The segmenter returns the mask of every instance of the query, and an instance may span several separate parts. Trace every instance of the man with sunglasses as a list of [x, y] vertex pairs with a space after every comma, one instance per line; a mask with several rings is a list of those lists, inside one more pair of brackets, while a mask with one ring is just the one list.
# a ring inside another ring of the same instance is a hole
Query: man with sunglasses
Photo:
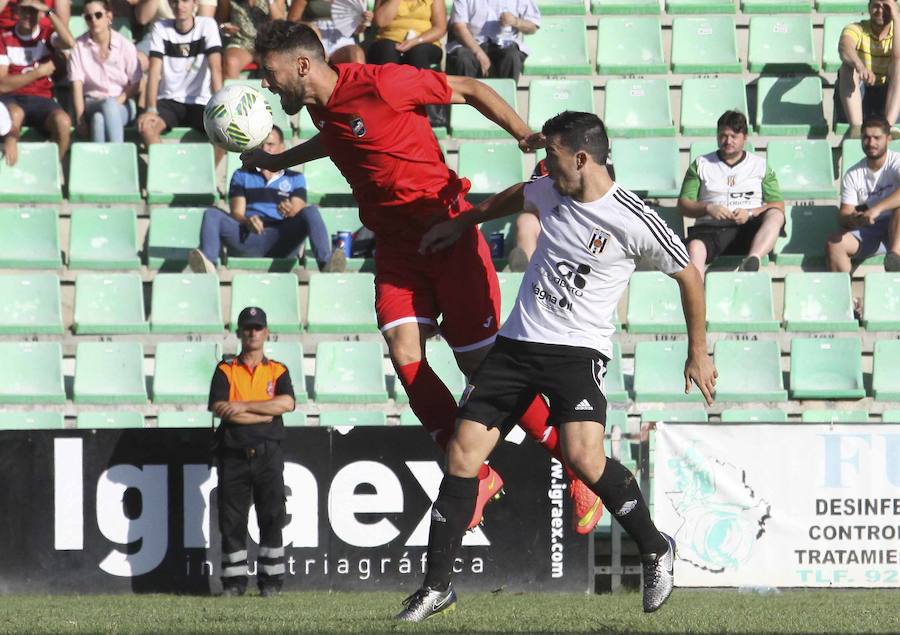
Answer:
[[247, 526], [251, 498], [255, 505], [260, 534], [257, 568], [257, 583], [262, 597], [274, 597], [280, 592], [285, 571], [282, 532], [286, 517], [281, 441], [284, 437], [283, 413], [292, 411], [295, 406], [294, 391], [287, 367], [277, 361], [266, 358], [263, 351], [269, 333], [265, 311], [258, 307], [246, 307], [239, 313], [237, 329], [242, 351], [236, 356], [225, 356], [215, 370], [210, 387], [209, 408], [221, 421], [215, 436], [214, 452], [218, 473], [218, 517], [221, 537], [223, 596], [240, 596], [245, 593], [248, 581]]

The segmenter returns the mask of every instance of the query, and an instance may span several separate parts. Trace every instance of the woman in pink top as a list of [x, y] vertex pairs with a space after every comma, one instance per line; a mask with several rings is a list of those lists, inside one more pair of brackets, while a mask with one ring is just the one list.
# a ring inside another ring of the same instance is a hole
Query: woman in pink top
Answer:
[[113, 16], [108, 0], [91, 0], [84, 6], [84, 16], [89, 30], [78, 38], [69, 60], [69, 77], [71, 81], [76, 121], [76, 134], [87, 138], [89, 129], [93, 142], [122, 142], [124, 138], [124, 127], [135, 118], [136, 108], [133, 100], [139, 89], [141, 72], [136, 49], [133, 43], [111, 28]]

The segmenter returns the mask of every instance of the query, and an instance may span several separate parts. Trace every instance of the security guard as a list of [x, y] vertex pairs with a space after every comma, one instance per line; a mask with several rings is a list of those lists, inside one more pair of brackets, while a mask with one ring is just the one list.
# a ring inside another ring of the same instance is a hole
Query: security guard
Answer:
[[286, 517], [281, 440], [285, 437], [282, 414], [295, 408], [294, 391], [288, 370], [282, 363], [265, 358], [263, 351], [269, 333], [266, 314], [259, 307], [246, 307], [239, 315], [237, 333], [241, 342], [241, 352], [236, 356], [226, 356], [213, 373], [209, 397], [209, 409], [222, 420], [216, 432], [215, 455], [218, 468], [218, 496], [219, 526], [222, 538], [222, 572], [223, 596], [237, 596], [245, 594], [247, 583], [247, 526], [251, 496], [255, 503], [260, 535], [257, 576], [261, 597], [276, 596], [280, 591], [285, 570], [282, 531]]

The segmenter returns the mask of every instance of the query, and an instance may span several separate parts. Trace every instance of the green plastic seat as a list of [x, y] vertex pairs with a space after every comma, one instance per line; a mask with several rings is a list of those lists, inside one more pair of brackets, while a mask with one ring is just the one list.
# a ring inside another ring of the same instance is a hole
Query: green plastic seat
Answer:
[[591, 13], [603, 15], [608, 14], [626, 15], [637, 14], [660, 14], [660, 6], [658, 0], [591, 0]]
[[222, 315], [218, 277], [214, 274], [190, 274], [160, 273], [155, 276], [152, 285], [150, 328], [153, 333], [221, 333], [224, 323]]
[[[459, 367], [452, 350], [444, 340], [427, 340], [426, 347], [426, 358], [430, 366], [450, 391], [454, 398], [459, 399], [466, 387], [466, 379]], [[404, 404], [409, 402], [408, 395], [398, 378], [395, 384], [395, 399], [398, 404]]]
[[779, 265], [818, 265], [824, 262], [824, 251], [827, 238], [837, 227], [837, 209], [832, 206], [796, 206], [786, 207], [786, 220], [784, 230], [785, 235], [777, 239], [775, 247], [776, 261]]
[[765, 272], [709, 272], [706, 277], [706, 293], [707, 327], [710, 332], [775, 332], [779, 330], [779, 323], [774, 318], [773, 287], [770, 275]]
[[317, 347], [314, 392], [316, 401], [322, 403], [383, 403], [388, 400], [383, 363], [383, 351], [381, 342], [373, 341], [360, 341], [356, 342], [320, 342]]
[[221, 346], [215, 342], [161, 342], [156, 346], [153, 388], [153, 403], [206, 403], [209, 397], [210, 383], [217, 364], [221, 357]]
[[[530, 83], [528, 91], [528, 125], [533, 130], [540, 130], [545, 122], [552, 117], [566, 110], [585, 112], [595, 112], [592, 81], [588, 79], [535, 79]], [[460, 174], [468, 174], [461, 170]]]
[[[344, 231], [356, 232], [362, 225], [357, 207], [319, 207], [320, 213], [329, 235], [333, 237], [337, 232]], [[372, 258], [353, 257], [346, 260], [346, 271], [350, 272], [363, 270], [374, 271], [374, 262]], [[307, 268], [311, 267], [311, 243], [307, 239], [306, 250]]]
[[[728, 110], [736, 110], [744, 113], [748, 112], [744, 79], [737, 77], [716, 77], [714, 78], [686, 78], [682, 85], [681, 112], [681, 130], [683, 135], [700, 136], [715, 136], [717, 132], [716, 122], [721, 114]], [[714, 141], [713, 150], [718, 149]]]
[[[849, 13], [856, 15], [861, 13], [865, 13], [868, 3], [863, 0], [816, 0], [816, 11], [820, 13]], [[867, 13], [863, 19], [869, 18]]]
[[5, 411], [0, 413], [0, 431], [21, 430], [55, 430], [64, 428], [64, 418], [63, 413], [59, 412], [45, 411]]
[[294, 410], [295, 411], [284, 413], [282, 417], [285, 427], [304, 427], [308, 425], [306, 413], [301, 412]]
[[767, 163], [775, 172], [778, 179], [781, 193], [787, 199], [837, 198], [834, 182], [830, 143], [826, 140], [799, 140], [770, 140], [767, 150]]
[[731, 0], [667, 0], [666, 5], [666, 12], [669, 14], [712, 14], [717, 13], [732, 14], [736, 12], [735, 3]]
[[839, 338], [827, 339], [794, 337], [791, 341], [790, 384], [790, 395], [792, 399], [858, 399], [866, 396], [863, 380], [861, 361], [861, 344], [858, 338]]
[[659, 205], [652, 208], [664, 222], [679, 238], [683, 238], [685, 234], [684, 227], [684, 217], [680, 214], [675, 206], [665, 206]]
[[784, 76], [778, 77], [767, 76], [759, 78], [756, 111], [756, 125], [760, 134], [782, 136], [824, 136], [829, 129], [823, 113], [823, 91], [821, 81], [817, 76]]
[[853, 315], [853, 306], [850, 281], [850, 277], [847, 273], [801, 272], [792, 272], [785, 275], [784, 294], [784, 316], [785, 330], [791, 332], [835, 332], [839, 331], [856, 332], [860, 326]]
[[523, 154], [515, 142], [499, 142], [495, 143], [469, 142], [460, 144], [458, 158], [458, 173], [467, 177], [471, 182], [471, 199], [476, 200], [486, 198], [522, 181], [524, 174]]
[[76, 352], [73, 398], [75, 404], [145, 404], [147, 400], [146, 385], [144, 371], [143, 346], [140, 342], [118, 342], [81, 342], [77, 345]]
[[[838, 50], [841, 33], [844, 27], [853, 22], [868, 18], [868, 14], [831, 15], [825, 16], [823, 24], [822, 69], [828, 72], [836, 72], [842, 64]], [[868, 4], [863, 3], [862, 7], [864, 12]], [[860, 145], [859, 140], [855, 140], [856, 147]]]
[[148, 149], [149, 161], [147, 180], [147, 203], [175, 206], [206, 205], [214, 205], [218, 195], [217, 182], [214, 163], [213, 145], [207, 143], [152, 144]]
[[820, 67], [814, 50], [812, 21], [809, 15], [776, 15], [774, 16], [753, 16], [750, 20], [748, 59], [748, 70], [753, 73], [816, 72]]
[[299, 292], [297, 276], [289, 273], [272, 273], [260, 274], [240, 273], [233, 276], [232, 283], [232, 296], [230, 326], [232, 330], [236, 330], [238, 314], [245, 308], [252, 306], [260, 307], [266, 312], [269, 330], [274, 333], [301, 331], [301, 320], [299, 306]]
[[548, 17], [541, 20], [540, 28], [535, 34], [523, 36], [530, 52], [525, 61], [522, 71], [524, 75], [592, 75], [592, 68], [588, 54], [587, 35], [584, 19], [580, 17]]
[[895, 331], [900, 330], [900, 273], [894, 272], [871, 272], [865, 275], [863, 313], [863, 323], [867, 331]]
[[37, 143], [22, 142], [18, 143], [18, 158], [15, 166], [8, 166], [4, 161], [0, 163], [0, 203], [57, 203], [63, 200], [61, 189], [61, 173], [57, 145], [53, 143], [41, 142]]
[[864, 410], [847, 410], [825, 409], [816, 409], [812, 410], [806, 410], [801, 414], [801, 423], [868, 423], [869, 417], [868, 412]]
[[873, 394], [876, 400], [893, 401], [900, 401], [900, 340], [880, 340], [875, 342], [873, 368]]
[[655, 271], [642, 271], [633, 273], [630, 281], [626, 322], [629, 333], [686, 333], [686, 328], [678, 284], [668, 275]]
[[63, 380], [62, 361], [62, 348], [60, 342], [0, 342], [0, 353], [6, 361], [0, 368], [0, 403], [18, 404], [65, 403], [66, 397]]
[[703, 423], [708, 422], [708, 415], [705, 410], [693, 408], [695, 409], [654, 409], [645, 411], [641, 413], [641, 423], [673, 422], [696, 423]]
[[304, 164], [303, 171], [306, 180], [308, 195], [308, 203], [325, 206], [330, 205], [342, 205], [355, 204], [349, 184], [330, 158], [327, 157]]
[[137, 221], [134, 209], [100, 208], [77, 208], [72, 210], [71, 215], [69, 255], [69, 267], [79, 269], [136, 269], [140, 267], [139, 249], [137, 237]]
[[715, 396], [718, 401], [751, 402], [778, 402], [787, 401], [787, 392], [784, 388], [782, 376], [780, 348], [778, 342], [773, 340], [755, 341], [720, 340], [715, 345], [715, 364], [719, 374]]
[[367, 427], [378, 426], [387, 426], [386, 414], [382, 411], [370, 411], [330, 411], [322, 412], [319, 416], [319, 425], [323, 427], [350, 427], [363, 426]]
[[91, 412], [79, 412], [76, 419], [76, 428], [81, 429], [139, 429], [144, 427], [144, 417], [141, 412], [133, 411], [119, 411], [107, 412], [91, 411]]
[[421, 426], [421, 423], [413, 411], [409, 407], [401, 412], [400, 419], [400, 426]]
[[513, 308], [524, 276], [524, 273], [510, 272], [498, 272], [498, 277], [501, 295], [501, 303], [500, 320], [501, 324], [505, 322]]
[[200, 231], [204, 212], [204, 208], [153, 208], [150, 212], [150, 219], [147, 244], [147, 264], [150, 269], [159, 270], [180, 271], [184, 269], [187, 263], [188, 253], [193, 249], [200, 248]]
[[375, 287], [373, 274], [365, 273], [336, 273], [311, 276], [309, 284], [309, 304], [307, 320], [307, 330], [311, 333], [345, 333], [378, 332], [377, 320], [374, 307], [375, 301]]
[[60, 281], [54, 273], [34, 273], [25, 274], [0, 275], [0, 334], [63, 334], [64, 330], [62, 317], [60, 291]]
[[[618, 341], [613, 341], [613, 354], [608, 364], [604, 382], [605, 394], [608, 402], [615, 403], [620, 403], [627, 402], [629, 398], [625, 385], [621, 356], [621, 350]], [[607, 421], [607, 428], [609, 428], [609, 421]]]
[[131, 143], [107, 143], [80, 142], [72, 144], [70, 152], [69, 201], [73, 203], [141, 203], [141, 198], [137, 159], [137, 147]]
[[616, 183], [642, 196], [674, 198], [678, 196], [683, 174], [680, 163], [678, 141], [672, 138], [643, 138], [639, 139], [614, 139], [611, 144], [615, 163]]
[[742, 0], [742, 12], [750, 14], [771, 14], [794, 13], [810, 13], [812, 10], [812, 3], [808, 0]]
[[[606, 85], [606, 101], [604, 121], [610, 137], [675, 137], [675, 132], [668, 92], [668, 82], [664, 79], [610, 79]], [[618, 155], [613, 159], [618, 162]]]
[[586, 11], [584, 0], [538, 0], [537, 5], [542, 16], [563, 15], [584, 15]]
[[616, 75], [666, 73], [668, 69], [663, 53], [660, 19], [654, 16], [640, 17], [608, 17], [600, 18], [597, 23], [597, 73], [605, 75]]
[[722, 410], [721, 417], [722, 423], [788, 423], [788, 418], [787, 413], [780, 409], [755, 409], [731, 408]]
[[205, 411], [160, 411], [157, 416], [157, 427], [163, 429], [182, 429], [186, 428], [193, 429], [197, 428], [202, 429], [211, 429], [213, 421], [212, 413]]
[[637, 402], [698, 402], [704, 400], [701, 394], [695, 386], [688, 395], [684, 394], [684, 366], [687, 355], [687, 340], [676, 341], [642, 341], [636, 343], [634, 359], [634, 396]]
[[294, 390], [296, 403], [300, 404], [308, 402], [308, 397], [304, 367], [303, 346], [301, 341], [283, 340], [277, 341], [267, 341], [264, 347], [264, 352], [266, 356], [283, 364], [288, 368]]
[[674, 18], [672, 22], [672, 70], [676, 73], [741, 73], [743, 68], [738, 57], [735, 20], [732, 16], [721, 15], [719, 16], [685, 17]]
[[142, 279], [138, 273], [100, 273], [92, 274], [82, 273], [77, 276], [75, 284], [74, 332], [79, 335], [92, 334], [108, 334], [145, 333], [149, 332], [149, 326], [145, 319]]
[[272, 115], [274, 124], [282, 130], [285, 140], [289, 140], [292, 136], [292, 130], [289, 118], [283, 108], [279, 97], [274, 93], [269, 90], [262, 87], [261, 80], [253, 79], [226, 79], [224, 83], [225, 86], [238, 84], [252, 88], [259, 92], [265, 99], [270, 108]]
[[56, 269], [62, 266], [58, 219], [58, 210], [51, 208], [0, 208], [0, 268]]
[[900, 409], [892, 409], [883, 411], [882, 416], [882, 422], [887, 423], [900, 423]]
[[[450, 106], [450, 132], [453, 137], [469, 139], [474, 138], [496, 138], [505, 139], [509, 138], [508, 133], [491, 121], [486, 118], [473, 107], [465, 104], [455, 104]], [[515, 81], [511, 79], [486, 79], [482, 81], [499, 94], [514, 110], [517, 108], [516, 85]], [[545, 27], [542, 23], [541, 31]]]

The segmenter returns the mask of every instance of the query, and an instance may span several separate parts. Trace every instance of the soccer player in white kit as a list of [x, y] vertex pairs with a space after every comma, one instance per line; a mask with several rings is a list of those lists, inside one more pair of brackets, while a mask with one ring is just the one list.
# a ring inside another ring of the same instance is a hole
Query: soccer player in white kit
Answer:
[[644, 580], [643, 607], [648, 613], [661, 607], [673, 588], [674, 540], [656, 529], [633, 474], [615, 460], [605, 457], [603, 443], [606, 409], [603, 378], [612, 353], [613, 313], [637, 263], [642, 261], [673, 277], [679, 284], [690, 344], [684, 372], [686, 393], [693, 381], [711, 406], [717, 374], [706, 347], [704, 290], [697, 268], [691, 265], [683, 244], [652, 209], [631, 192], [612, 182], [605, 167], [610, 145], [602, 121], [591, 113], [565, 112], [544, 123], [549, 176], [510, 188], [466, 213], [433, 227], [422, 239], [422, 251], [442, 249], [475, 224], [526, 210], [539, 215], [542, 230], [512, 312], [500, 331], [495, 344], [470, 381], [460, 406], [455, 433], [447, 447], [447, 468], [433, 509], [424, 585], [404, 601], [405, 607], [397, 619], [417, 622], [455, 606], [456, 595], [450, 584], [452, 567], [475, 502], [478, 469], [537, 393], [546, 395], [550, 402], [550, 424], [559, 426], [565, 462], [595, 492], [637, 544], [642, 556]]

